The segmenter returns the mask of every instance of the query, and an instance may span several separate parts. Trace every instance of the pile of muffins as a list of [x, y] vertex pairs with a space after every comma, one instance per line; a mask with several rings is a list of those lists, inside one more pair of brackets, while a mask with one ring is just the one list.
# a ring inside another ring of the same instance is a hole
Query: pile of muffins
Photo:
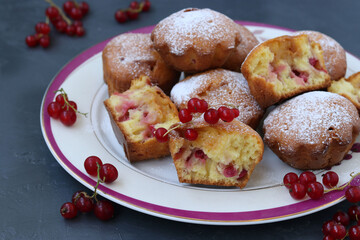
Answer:
[[[221, 13], [208, 9], [188, 8], [172, 14], [158, 23], [150, 34], [132, 33], [125, 33], [115, 37], [107, 44], [103, 51], [103, 63], [104, 79], [108, 86], [109, 98], [105, 102], [105, 106], [109, 113], [114, 131], [128, 158], [132, 162], [171, 155], [180, 181], [185, 183], [245, 187], [255, 167], [262, 159], [264, 148], [263, 140], [281, 160], [298, 169], [320, 169], [332, 166], [340, 162], [351, 147], [360, 131], [360, 121], [358, 111], [360, 107], [360, 74], [344, 79], [347, 67], [345, 51], [338, 42], [322, 33], [311, 31], [296, 32], [290, 36], [282, 36], [260, 43], [249, 30]], [[191, 98], [205, 99], [210, 108], [216, 109], [222, 106], [236, 107], [240, 113], [236, 119], [230, 122], [206, 123], [200, 113], [192, 122], [179, 124], [178, 110], [185, 108]], [[154, 133], [160, 126], [169, 129], [176, 126], [175, 130], [169, 132], [170, 141], [163, 143], [156, 141]], [[184, 138], [183, 130], [188, 128], [195, 129], [198, 133], [198, 139], [191, 141]], [[256, 132], [262, 119], [263, 121], [264, 139]]]

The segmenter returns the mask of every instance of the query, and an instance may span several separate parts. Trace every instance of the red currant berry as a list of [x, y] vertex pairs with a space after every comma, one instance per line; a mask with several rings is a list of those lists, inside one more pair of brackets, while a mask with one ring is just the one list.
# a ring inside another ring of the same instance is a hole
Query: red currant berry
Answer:
[[163, 128], [158, 128], [155, 132], [155, 138], [156, 138], [158, 142], [167, 142], [168, 140], [168, 135], [164, 135], [167, 133], [167, 129]]
[[51, 29], [50, 30], [50, 26], [46, 23], [44, 22], [40, 22], [35, 25], [35, 29], [36, 33], [49, 34]]
[[353, 144], [353, 145], [351, 149], [351, 151], [356, 152], [360, 152], [360, 143], [357, 143]]
[[355, 203], [360, 201], [360, 186], [350, 186], [345, 192], [345, 196], [348, 201], [352, 203]]
[[334, 226], [336, 222], [333, 220], [329, 220], [325, 222], [322, 226], [322, 231], [324, 235], [330, 235], [333, 227], [334, 227]]
[[337, 240], [330, 235], [327, 235], [325, 236], [324, 236], [323, 240]]
[[149, 0], [145, 0], [143, 3], [142, 10], [144, 12], [146, 12], [150, 10], [151, 4]]
[[126, 11], [126, 13], [127, 17], [131, 20], [136, 20], [138, 17], [139, 13], [138, 12], [131, 10], [130, 10]]
[[299, 177], [299, 182], [305, 186], [306, 186], [310, 183], [312, 182], [316, 182], [316, 176], [313, 172], [307, 171], [303, 172], [302, 172]]
[[200, 114], [201, 113], [207, 112], [206, 111], [208, 108], [208, 104], [205, 100], [201, 99], [197, 102], [196, 108], [197, 106], [197, 110]]
[[31, 35], [30, 35], [28, 36], [27, 36], [25, 40], [27, 45], [30, 47], [34, 47], [37, 46], [38, 42], [37, 38], [35, 36]]
[[231, 122], [234, 118], [235, 117], [232, 110], [226, 107], [224, 107], [221, 112], [218, 109], [219, 115], [219, 117], [225, 122]]
[[286, 188], [291, 188], [291, 185], [297, 182], [298, 182], [298, 176], [297, 174], [293, 172], [290, 172], [286, 174], [283, 179], [283, 182]]
[[354, 225], [356, 226], [351, 226], [348, 231], [349, 237], [350, 240], [360, 240], [360, 226], [358, 225]]
[[350, 223], [350, 218], [348, 214], [344, 212], [340, 211], [336, 212], [333, 216], [333, 220], [338, 223], [343, 224], [341, 225], [348, 226]]
[[54, 19], [58, 17], [59, 16], [59, 12], [57, 8], [53, 6], [51, 6], [47, 8], [45, 12], [46, 16], [48, 16], [49, 19]]
[[307, 185], [307, 193], [310, 198], [315, 200], [319, 199], [323, 196], [324, 192], [324, 188], [322, 184], [319, 182], [312, 182]]
[[360, 206], [356, 205], [351, 206], [348, 210], [348, 214], [351, 220], [358, 221], [360, 220]]
[[102, 200], [97, 202], [94, 209], [94, 213], [97, 218], [104, 221], [108, 220], [112, 218], [114, 214], [114, 208], [111, 202], [110, 202], [106, 200]]
[[84, 162], [84, 166], [87, 173], [92, 176], [97, 176], [98, 164], [100, 165], [100, 168], [103, 164], [100, 158], [96, 156], [89, 156]]
[[178, 116], [180, 121], [183, 123], [186, 123], [191, 121], [192, 119], [191, 111], [187, 109], [181, 109], [179, 112]]
[[70, 17], [75, 20], [79, 20], [82, 19], [83, 15], [82, 14], [82, 10], [80, 8], [74, 7], [74, 9], [73, 7], [69, 13]]
[[217, 110], [213, 109], [212, 110], [211, 108], [207, 110], [204, 114], [204, 118], [207, 123], [212, 124], [216, 124], [219, 120], [219, 115]]
[[77, 209], [81, 212], [90, 212], [92, 211], [94, 207], [94, 203], [92, 199], [88, 197], [84, 196], [80, 196], [74, 203]]
[[55, 119], [58, 119], [60, 115], [61, 109], [61, 107], [59, 103], [57, 102], [52, 102], [48, 105], [47, 109], [47, 113], [48, 111], [49, 116]]
[[132, 1], [129, 6], [129, 8], [134, 9], [132, 10], [137, 10], [139, 7], [139, 3], [136, 1]]
[[84, 16], [88, 13], [90, 8], [87, 2], [81, 2], [79, 5], [79, 7], [81, 11], [83, 16]]
[[306, 189], [304, 185], [300, 183], [294, 183], [289, 190], [290, 194], [294, 199], [299, 200], [303, 199], [305, 197], [306, 193]]
[[57, 31], [62, 32], [62, 33], [65, 32], [68, 25], [68, 24], [62, 19], [60, 20], [55, 23], [55, 27]]
[[234, 118], [237, 118], [239, 115], [240, 114], [239, 109], [235, 108], [232, 109], [234, 116]]
[[76, 27], [81, 26], [82, 28], [83, 24], [81, 21], [77, 20], [76, 20], [71, 24]]
[[75, 26], [71, 25], [67, 25], [67, 27], [65, 29], [65, 33], [70, 36], [74, 36], [75, 34], [75, 30], [76, 32]]
[[63, 5], [63, 9], [65, 13], [70, 14], [71, 9], [75, 8], [76, 7], [74, 2], [72, 1], [66, 1]]
[[186, 129], [185, 133], [184, 134], [185, 138], [190, 141], [193, 141], [197, 139], [198, 135], [197, 131], [193, 129]]
[[201, 101], [197, 98], [192, 98], [188, 101], [187, 106], [189, 108], [187, 108], [191, 113], [195, 113], [198, 112], [197, 106], [198, 108], [198, 102]]
[[66, 219], [71, 219], [76, 217], [77, 215], [77, 210], [75, 205], [71, 202], [66, 202], [61, 206], [60, 211], [61, 215]]
[[127, 21], [128, 19], [126, 14], [123, 10], [119, 10], [115, 12], [115, 18], [119, 23], [123, 23]]
[[40, 47], [41, 45], [44, 49], [45, 48], [49, 47], [50, 43], [50, 37], [47, 35], [42, 36], [39, 40]]
[[73, 107], [72, 108], [73, 110], [77, 110], [77, 104], [73, 101], [68, 101], [69, 105]]
[[115, 166], [111, 165], [113, 164], [105, 163], [107, 164], [103, 164], [99, 172], [100, 178], [100, 179], [106, 183], [111, 183], [115, 181], [118, 177], [118, 172]]
[[336, 223], [335, 223], [331, 231], [330, 235], [336, 239], [343, 239], [346, 235], [346, 229], [342, 224]]
[[85, 35], [85, 29], [81, 26], [76, 26], [75, 29], [75, 34], [80, 37]]
[[338, 174], [332, 171], [329, 171], [325, 173], [322, 179], [322, 181], [325, 187], [330, 188], [331, 188], [335, 187], [338, 183], [339, 179]]
[[58, 94], [55, 99], [55, 101], [59, 103], [61, 106], [62, 108], [65, 104], [65, 98], [68, 102], [68, 98], [67, 95], [62, 94]]
[[60, 120], [64, 125], [68, 126], [72, 126], [76, 121], [77, 117], [75, 111], [74, 111], [71, 109], [67, 109], [60, 112]]

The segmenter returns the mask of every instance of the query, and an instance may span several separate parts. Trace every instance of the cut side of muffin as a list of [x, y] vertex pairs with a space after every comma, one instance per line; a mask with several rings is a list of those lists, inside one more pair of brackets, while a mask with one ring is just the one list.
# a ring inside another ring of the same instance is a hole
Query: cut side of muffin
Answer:
[[242, 66], [241, 70], [249, 85], [251, 92], [260, 105], [265, 108], [270, 106], [280, 101], [307, 91], [326, 88], [330, 85], [330, 77], [327, 72], [323, 58], [323, 53], [321, 47], [318, 43], [309, 41], [307, 34], [296, 36], [281, 36], [264, 42], [253, 49], [247, 57]]
[[339, 94], [345, 97], [353, 103], [360, 112], [360, 72], [359, 72], [352, 75], [348, 78], [343, 78], [338, 81], [332, 81], [331, 85], [328, 89], [329, 92], [331, 92]]
[[211, 125], [204, 123], [195, 123], [190, 127], [194, 129], [198, 132], [198, 138], [194, 141], [189, 141], [182, 137], [182, 127], [170, 133], [170, 150], [178, 175], [179, 181], [183, 183], [200, 184], [223, 186], [234, 186], [242, 188], [245, 187], [255, 167], [261, 160], [263, 155], [264, 147], [262, 139], [253, 129], [237, 120], [227, 123], [219, 123], [215, 125]]
[[110, 98], [104, 101], [105, 107], [109, 113], [114, 131], [119, 141], [124, 147], [126, 155], [130, 161], [137, 161], [165, 156], [170, 154], [168, 146], [168, 143], [161, 143], [157, 142], [154, 136], [154, 131], [160, 127], [168, 128], [175, 123], [179, 121], [178, 116], [178, 112], [175, 106], [168, 97], [163, 92], [160, 88], [151, 85], [149, 77], [143, 76], [132, 81], [130, 89], [122, 93], [113, 93]]

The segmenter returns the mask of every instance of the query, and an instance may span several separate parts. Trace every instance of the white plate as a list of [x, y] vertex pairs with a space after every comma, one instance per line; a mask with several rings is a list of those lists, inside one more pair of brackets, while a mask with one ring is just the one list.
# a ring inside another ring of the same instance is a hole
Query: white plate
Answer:
[[[109, 39], [87, 50], [70, 61], [55, 77], [46, 91], [41, 106], [41, 126], [46, 143], [56, 159], [66, 171], [81, 183], [92, 190], [96, 183], [96, 179], [87, 174], [83, 165], [85, 159], [92, 154], [101, 158], [103, 162], [115, 165], [119, 172], [118, 180], [110, 184], [103, 184], [99, 186], [99, 194], [117, 203], [138, 211], [163, 218], [185, 222], [205, 224], [228, 225], [241, 225], [273, 222], [297, 217], [312, 213], [336, 204], [344, 198], [344, 192], [340, 191], [328, 193], [322, 199], [315, 201], [307, 198], [301, 201], [296, 201], [291, 198], [286, 188], [281, 185], [283, 176], [288, 172], [293, 171], [298, 172], [282, 162], [266, 147], [263, 160], [256, 168], [246, 188], [244, 189], [182, 184], [178, 182], [176, 172], [171, 157], [130, 164], [125, 157], [123, 149], [117, 142], [111, 127], [109, 118], [103, 105], [103, 101], [108, 97], [107, 87], [104, 83], [102, 67], [101, 52]], [[66, 127], [57, 120], [50, 119], [46, 111], [46, 107], [55, 97], [54, 91], [61, 88], [65, 89], [70, 99], [76, 101], [80, 111], [89, 112], [89, 118], [79, 116], [73, 127]], [[257, 36], [260, 41], [282, 35], [289, 34], [292, 30], [256, 23], [240, 22], [245, 25]], [[354, 152], [352, 159], [332, 168], [340, 177], [340, 185], [351, 179], [349, 175], [352, 171], [360, 172], [360, 155]], [[347, 53], [348, 69], [347, 76], [360, 70], [360, 60]], [[146, 33], [151, 32], [153, 26], [132, 31]], [[321, 179], [321, 171], [316, 171], [317, 177]]]

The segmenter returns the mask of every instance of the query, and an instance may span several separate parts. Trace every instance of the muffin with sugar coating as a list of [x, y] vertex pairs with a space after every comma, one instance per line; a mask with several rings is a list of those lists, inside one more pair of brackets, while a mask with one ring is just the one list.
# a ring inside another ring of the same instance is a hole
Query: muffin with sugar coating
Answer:
[[264, 113], [264, 111], [259, 105], [251, 94], [247, 82], [241, 73], [231, 71], [219, 68], [219, 69], [210, 70], [190, 76], [181, 81], [174, 86], [171, 92], [171, 98], [177, 107], [180, 109], [187, 107], [187, 102], [192, 98], [204, 99], [211, 108], [217, 109], [222, 106], [227, 106], [232, 108], [236, 107], [239, 111], [238, 120], [250, 126], [255, 129], [259, 123]]
[[360, 127], [360, 122], [357, 110], [353, 104], [348, 100], [340, 95], [328, 92], [314, 91], [297, 96], [277, 107], [271, 112], [264, 121], [264, 141], [277, 156], [286, 163], [295, 168], [304, 170], [309, 169], [314, 170], [328, 168], [340, 162], [351, 148], [359, 133]]
[[315, 31], [299, 31], [294, 33], [296, 35], [306, 34], [312, 42], [313, 41], [317, 42], [320, 44], [323, 51], [324, 61], [327, 70], [332, 80], [338, 80], [344, 77], [346, 73], [347, 67], [346, 53], [343, 47], [335, 40], [329, 36], [325, 34]]
[[156, 25], [151, 34], [151, 38], [155, 48], [166, 62], [171, 66], [180, 71], [191, 73], [198, 72], [213, 68], [221, 67], [236, 48], [241, 41], [240, 34], [234, 21], [228, 17], [218, 12], [208, 9], [187, 8], [175, 13], [162, 20]]
[[289, 98], [304, 92], [326, 88], [330, 85], [331, 81], [326, 69], [323, 58], [323, 53], [321, 47], [318, 43], [309, 40], [308, 35], [300, 35], [296, 36], [282, 36], [268, 40], [260, 44], [251, 51], [242, 65], [241, 71], [248, 82], [251, 93], [262, 107], [266, 108], [281, 101]]
[[[169, 145], [171, 154], [178, 174], [179, 181], [183, 183], [200, 184], [223, 186], [234, 186], [242, 188], [246, 186], [255, 167], [262, 159], [264, 148], [263, 141], [257, 132], [245, 124], [235, 120], [227, 123], [221, 122], [216, 124], [210, 125], [203, 121], [196, 121], [192, 124], [187, 124], [171, 132]], [[186, 140], [183, 136], [183, 131], [188, 128], [195, 129], [198, 133], [197, 139], [193, 141]]]
[[149, 76], [152, 83], [159, 86], [168, 95], [173, 85], [178, 82], [180, 76], [180, 72], [176, 71], [172, 68], [168, 66], [154, 49], [150, 38], [150, 34], [134, 33], [124, 33], [113, 38], [105, 47], [102, 54], [103, 68], [104, 79], [108, 86], [109, 95], [115, 92], [123, 92], [130, 88], [131, 81], [143, 75]]

